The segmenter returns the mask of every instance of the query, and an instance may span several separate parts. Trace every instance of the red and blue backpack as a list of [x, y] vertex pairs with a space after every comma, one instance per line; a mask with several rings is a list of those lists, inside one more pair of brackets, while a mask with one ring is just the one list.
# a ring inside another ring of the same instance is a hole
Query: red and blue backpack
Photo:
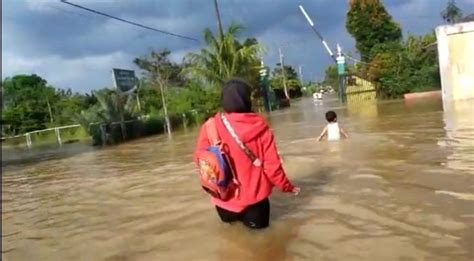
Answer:
[[215, 117], [208, 120], [205, 124], [205, 126], [210, 145], [207, 149], [196, 152], [196, 156], [198, 167], [201, 185], [204, 190], [213, 197], [225, 201], [238, 196], [239, 188], [239, 184], [234, 171], [230, 163], [230, 158], [228, 154], [224, 149], [224, 145], [220, 139], [216, 128]]

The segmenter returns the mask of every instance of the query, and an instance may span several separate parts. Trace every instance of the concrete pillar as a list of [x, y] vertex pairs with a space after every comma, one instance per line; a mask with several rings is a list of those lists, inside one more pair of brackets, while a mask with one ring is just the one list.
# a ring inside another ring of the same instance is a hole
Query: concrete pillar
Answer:
[[473, 50], [474, 44], [474, 22], [468, 22], [451, 25], [444, 25], [436, 28], [437, 43], [442, 90], [443, 101], [448, 102], [460, 100], [474, 99], [474, 54]]

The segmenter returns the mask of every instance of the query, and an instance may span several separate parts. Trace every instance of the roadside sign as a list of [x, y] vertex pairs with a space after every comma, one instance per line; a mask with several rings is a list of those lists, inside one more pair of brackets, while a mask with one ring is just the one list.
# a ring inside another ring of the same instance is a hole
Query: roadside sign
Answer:
[[340, 56], [336, 58], [337, 62], [338, 75], [344, 75], [345, 73], [345, 60], [344, 56]]
[[114, 86], [120, 94], [125, 95], [132, 93], [137, 87], [137, 79], [135, 76], [135, 72], [132, 70], [121, 69], [113, 68], [112, 71]]

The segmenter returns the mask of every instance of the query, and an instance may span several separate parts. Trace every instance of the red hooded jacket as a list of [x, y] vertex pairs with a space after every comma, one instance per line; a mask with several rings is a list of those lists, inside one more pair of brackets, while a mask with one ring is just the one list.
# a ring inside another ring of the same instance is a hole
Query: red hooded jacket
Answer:
[[[274, 136], [264, 118], [255, 113], [226, 113], [226, 116], [238, 136], [241, 140], [262, 162], [262, 166], [258, 167], [254, 166], [251, 161], [235, 142], [226, 129], [218, 115], [214, 116], [217, 130], [222, 142], [228, 146], [230, 156], [235, 164], [233, 167], [240, 185], [239, 197], [226, 201], [221, 201], [212, 197], [212, 202], [216, 205], [224, 209], [234, 212], [239, 213], [247, 207], [260, 201], [270, 196], [273, 186], [277, 187], [283, 192], [292, 192], [294, 187], [287, 178], [281, 164], [274, 140]], [[210, 144], [207, 135], [205, 127], [201, 127], [197, 143], [196, 150], [206, 150]]]

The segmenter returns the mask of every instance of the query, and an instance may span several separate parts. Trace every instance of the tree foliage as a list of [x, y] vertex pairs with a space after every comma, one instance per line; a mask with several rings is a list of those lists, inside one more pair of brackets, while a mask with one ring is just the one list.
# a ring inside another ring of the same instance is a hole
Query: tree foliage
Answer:
[[[259, 78], [259, 56], [264, 50], [255, 38], [249, 38], [242, 42], [237, 39], [243, 28], [233, 23], [223, 36], [216, 38], [209, 29], [205, 30], [204, 35], [207, 46], [198, 53], [188, 54], [182, 63], [173, 62], [170, 58], [171, 51], [165, 49], [158, 51], [152, 51], [146, 56], [136, 58], [133, 62], [143, 71], [143, 77], [139, 81], [139, 87], [136, 93], [122, 96], [115, 91], [110, 89], [97, 90], [90, 94], [82, 94], [74, 93], [70, 90], [55, 89], [47, 84], [46, 80], [36, 75], [18, 75], [11, 78], [6, 78], [2, 83], [2, 124], [3, 130], [2, 134], [9, 135], [19, 134], [52, 126], [58, 126], [70, 124], [81, 124], [93, 136], [102, 136], [96, 127], [92, 132], [90, 126], [98, 126], [103, 123], [109, 128], [111, 123], [132, 119], [148, 119], [153, 122], [152, 130], [163, 130], [163, 110], [168, 107], [171, 124], [182, 124], [181, 115], [190, 113], [197, 118], [202, 118], [218, 110], [220, 103], [220, 85], [226, 80], [232, 77], [240, 77], [248, 81], [253, 86], [257, 87]], [[141, 106], [139, 111], [138, 100]]]
[[337, 66], [335, 65], [330, 65], [332, 66], [328, 66], [325, 71], [325, 77], [323, 83], [326, 86], [331, 86], [332, 89], [337, 92], [338, 90], [339, 82], [338, 77]]
[[283, 84], [284, 77], [286, 80], [288, 89], [297, 89], [301, 88], [301, 84], [299, 80], [298, 75], [296, 71], [292, 66], [286, 65], [282, 68], [284, 68], [284, 75], [281, 67], [275, 67], [272, 72], [270, 82], [270, 86], [274, 89], [283, 89], [284, 85]]
[[209, 28], [204, 31], [204, 39], [207, 46], [198, 53], [189, 53], [186, 58], [190, 65], [187, 69], [191, 74], [211, 84], [218, 85], [233, 77], [239, 77], [255, 84], [258, 78], [259, 62], [259, 57], [263, 51], [263, 47], [254, 39], [248, 39], [242, 43], [238, 40], [238, 38], [244, 27], [232, 23], [222, 37], [215, 36]]
[[[356, 46], [361, 55], [362, 63], [347, 70], [371, 81], [376, 84], [379, 96], [385, 98], [397, 98], [406, 93], [437, 89], [440, 89], [440, 79], [438, 67], [437, 54], [426, 47], [436, 42], [435, 34], [431, 33], [424, 36], [409, 36], [403, 41], [400, 26], [393, 21], [380, 0], [351, 0], [347, 18], [346, 27], [356, 41]], [[330, 66], [326, 71], [326, 84], [335, 85], [337, 76], [336, 67]]]
[[370, 60], [372, 47], [389, 42], [400, 41], [402, 37], [401, 27], [395, 22], [393, 20], [391, 16], [386, 10], [383, 4], [378, 0], [351, 0], [349, 10], [347, 14], [346, 27], [349, 33], [353, 36], [356, 41], [356, 47], [359, 52], [364, 62]]
[[139, 68], [143, 70], [145, 78], [152, 82], [153, 84], [171, 86], [182, 86], [184, 83], [184, 79], [181, 73], [182, 67], [178, 64], [171, 61], [170, 58], [171, 51], [167, 49], [164, 49], [158, 52], [152, 50], [149, 55], [144, 57], [135, 58], [134, 62]]
[[160, 52], [156, 52], [152, 51], [149, 57], [141, 58], [137, 58], [133, 61], [138, 67], [145, 71], [148, 78], [151, 83], [159, 88], [161, 96], [161, 103], [163, 110], [163, 112], [166, 122], [168, 134], [171, 132], [170, 121], [168, 114], [167, 103], [168, 96], [167, 94], [170, 84], [181, 84], [181, 67], [174, 63], [170, 61], [169, 56], [171, 52], [165, 49]]
[[170, 101], [169, 106], [171, 111], [176, 114], [180, 114], [192, 111], [193, 110], [204, 113], [217, 111], [220, 105], [220, 93], [218, 89], [213, 87], [204, 87], [197, 81], [190, 81], [182, 88], [174, 89], [170, 96]]
[[292, 98], [300, 97], [302, 94], [302, 84], [295, 69], [289, 65], [285, 65], [282, 70], [280, 66], [274, 68], [271, 74], [270, 85], [273, 90], [277, 96], [281, 99], [286, 99], [286, 95], [284, 91], [284, 81], [286, 81], [286, 85], [288, 90], [288, 95]]
[[456, 23], [461, 19], [462, 15], [462, 11], [456, 4], [455, 0], [449, 0], [449, 1], [446, 7], [441, 13], [441, 15], [444, 21], [450, 24]]
[[436, 89], [440, 89], [440, 78], [437, 57], [436, 53], [425, 48], [436, 41], [434, 34], [429, 34], [422, 37], [418, 36], [410, 36], [403, 42], [397, 45], [389, 45], [379, 51], [369, 65], [369, 79], [377, 83], [379, 94], [384, 97], [393, 98], [398, 97], [406, 93], [413, 92]]
[[13, 77], [4, 79], [2, 83], [2, 94], [3, 98], [2, 109], [2, 134], [9, 135], [14, 135], [34, 130], [61, 125], [74, 124], [73, 115], [79, 111], [95, 103], [95, 99], [88, 95], [80, 95], [69, 90], [58, 90], [48, 85], [46, 80], [37, 75], [17, 75]]

